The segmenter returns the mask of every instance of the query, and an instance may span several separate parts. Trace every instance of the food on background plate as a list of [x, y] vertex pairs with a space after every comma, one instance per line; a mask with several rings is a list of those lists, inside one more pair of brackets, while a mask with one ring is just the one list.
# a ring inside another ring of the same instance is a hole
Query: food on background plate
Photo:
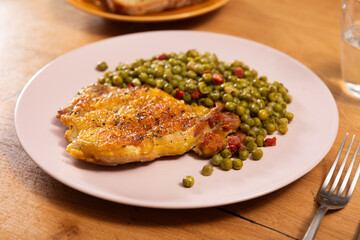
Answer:
[[109, 9], [113, 12], [135, 16], [161, 12], [170, 9], [176, 9], [195, 4], [205, 1], [206, 0], [105, 0], [106, 3]]
[[[181, 155], [193, 149], [200, 155], [207, 156], [214, 154], [226, 146], [226, 136], [230, 133], [236, 131], [240, 124], [239, 117], [235, 114], [221, 111], [225, 108], [221, 102], [217, 107], [210, 109], [203, 106], [190, 106], [159, 89], [144, 86], [121, 88], [95, 84], [82, 89], [69, 106], [58, 111], [57, 117], [61, 119], [62, 123], [69, 128], [65, 134], [65, 139], [70, 143], [67, 148], [68, 152], [76, 158], [103, 165], [115, 165], [133, 162], [141, 162], [150, 161], [163, 156]], [[217, 140], [212, 142], [204, 141], [203, 135]]]

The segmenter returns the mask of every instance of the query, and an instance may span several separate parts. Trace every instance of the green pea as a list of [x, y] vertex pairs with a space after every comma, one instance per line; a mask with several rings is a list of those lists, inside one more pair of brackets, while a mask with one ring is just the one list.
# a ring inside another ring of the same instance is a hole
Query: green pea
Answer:
[[281, 104], [278, 103], [273, 106], [273, 110], [276, 112], [280, 112], [283, 108], [282, 108]]
[[258, 127], [261, 126], [262, 123], [261, 122], [260, 118], [256, 117], [253, 118], [254, 122], [254, 126]]
[[104, 77], [108, 78], [112, 76], [110, 75], [113, 75], [113, 72], [111, 71], [107, 71], [104, 75]]
[[291, 103], [292, 101], [292, 96], [288, 93], [287, 93], [283, 95], [283, 98], [286, 103]]
[[269, 91], [270, 90], [266, 87], [261, 87], [260, 89], [259, 87], [260, 94], [265, 97], [268, 95]]
[[175, 74], [180, 74], [182, 71], [182, 69], [180, 65], [175, 65], [174, 67], [173, 65], [172, 72]]
[[212, 174], [214, 170], [212, 165], [208, 164], [206, 165], [204, 165], [202, 169], [202, 173], [204, 176], [208, 176], [212, 175]]
[[252, 159], [255, 160], [259, 160], [261, 159], [263, 155], [263, 151], [259, 148], [255, 149], [252, 153]]
[[252, 137], [255, 138], [256, 136], [256, 132], [252, 129], [250, 129], [247, 133], [247, 135]]
[[243, 166], [243, 161], [241, 159], [237, 158], [235, 158], [232, 162], [232, 168], [236, 170], [240, 170]]
[[266, 129], [262, 128], [260, 128], [258, 132], [258, 135], [261, 135], [265, 137], [266, 135], [267, 137], [267, 133]]
[[204, 69], [207, 70], [211, 70], [212, 68], [211, 64], [206, 63], [206, 64], [203, 65]]
[[202, 64], [195, 64], [194, 67], [194, 71], [199, 74], [201, 74], [204, 70], [204, 66], [203, 68]]
[[254, 119], [250, 118], [249, 117], [246, 121], [246, 125], [247, 123], [250, 127], [254, 126], [255, 122]]
[[200, 98], [197, 100], [198, 104], [199, 105], [205, 105], [205, 99], [207, 98]]
[[290, 112], [286, 112], [285, 116], [288, 120], [290, 122], [293, 120], [294, 116], [294, 114]]
[[104, 84], [106, 80], [106, 78], [104, 77], [102, 77], [98, 79], [98, 81], [100, 84]]
[[162, 79], [157, 79], [156, 82], [156, 87], [160, 89], [163, 89], [165, 84], [167, 84], [165, 83], [167, 82]]
[[212, 74], [208, 73], [204, 73], [206, 74], [202, 74], [204, 75], [202, 76], [204, 80], [206, 83], [210, 83], [212, 80]]
[[178, 85], [178, 87], [180, 91], [184, 91], [185, 93], [186, 89], [186, 86], [185, 88], [186, 83], [184, 81], [180, 81]]
[[197, 90], [197, 85], [192, 82], [190, 82], [185, 85], [186, 91], [189, 91], [187, 92], [192, 93], [196, 88]]
[[231, 151], [229, 149], [225, 149], [221, 151], [220, 155], [224, 158], [230, 158], [232, 155]]
[[179, 83], [180, 82], [175, 79], [170, 79], [169, 82], [173, 87], [173, 88], [177, 88], [179, 84]]
[[230, 79], [228, 78], [232, 75], [231, 71], [225, 70], [227, 71], [223, 71], [223, 77], [226, 79]]
[[233, 102], [237, 105], [241, 104], [240, 103], [240, 102], [239, 98], [235, 97], [233, 97]]
[[223, 157], [219, 154], [215, 154], [212, 158], [211, 160], [212, 164], [216, 166], [221, 165], [219, 164], [223, 161]]
[[201, 82], [198, 84], [199, 90], [202, 94], [208, 95], [207, 94], [211, 93], [211, 88], [204, 83], [205, 82]]
[[253, 141], [249, 141], [251, 142], [247, 143], [246, 148], [249, 152], [253, 152], [257, 147], [256, 143]]
[[191, 94], [187, 92], [185, 92], [183, 98], [186, 103], [190, 103], [192, 99]]
[[187, 72], [187, 77], [194, 79], [198, 76], [197, 75], [194, 71], [190, 70]]
[[220, 164], [221, 169], [225, 170], [226, 171], [230, 170], [232, 167], [232, 160], [229, 158], [224, 158], [222, 162]]
[[217, 90], [215, 90], [211, 92], [210, 95], [209, 95], [212, 100], [216, 100], [220, 99], [221, 96], [219, 91]]
[[113, 84], [117, 86], [122, 86], [123, 80], [121, 77], [116, 75], [116, 77], [115, 75], [112, 79]]
[[257, 114], [258, 113], [260, 109], [258, 105], [256, 103], [252, 103], [250, 106], [250, 111], [255, 114]]
[[[268, 94], [267, 98], [272, 102], [276, 102], [278, 97], [276, 94], [276, 92], [272, 92]], [[270, 92], [272, 90], [270, 87]]]
[[258, 112], [258, 116], [260, 120], [266, 120], [269, 116], [268, 112], [264, 109], [262, 109]]
[[141, 72], [139, 75], [139, 79], [142, 81], [144, 81], [148, 78], [148, 74], [144, 72]]
[[135, 78], [131, 81], [132, 85], [136, 86], [140, 86], [142, 84], [140, 80], [141, 79]]
[[275, 132], [276, 130], [276, 125], [273, 123], [267, 123], [265, 126], [265, 128], [269, 135], [270, 134], [271, 134]]
[[252, 69], [251, 72], [253, 76], [253, 77], [257, 77], [258, 73], [255, 69]]
[[243, 101], [240, 102], [240, 105], [245, 108], [249, 107], [248, 106], [248, 102], [243, 100]]
[[180, 82], [184, 79], [183, 78], [182, 76], [178, 74], [174, 74], [172, 77], [172, 79], [176, 80]]
[[204, 104], [206, 107], [210, 107], [214, 106], [214, 101], [210, 98], [205, 98], [204, 103]]
[[245, 77], [247, 78], [251, 78], [249, 79], [253, 78], [253, 75], [251, 71], [244, 71]]
[[245, 112], [245, 108], [243, 106], [239, 106], [239, 104], [236, 108], [236, 114], [239, 116], [243, 115]]
[[147, 83], [152, 87], [156, 87], [157, 84], [154, 78], [150, 77], [152, 78], [148, 78], [147, 81]]
[[242, 113], [241, 120], [242, 122], [246, 122], [247, 119], [250, 118], [250, 115], [246, 113], [244, 113], [243, 115]]
[[106, 62], [104, 61], [99, 61], [97, 64], [96, 69], [99, 71], [104, 71], [108, 69], [108, 66]]
[[236, 109], [236, 104], [232, 102], [226, 102], [225, 105], [225, 109], [229, 111], [234, 112]]
[[281, 105], [282, 109], [282, 110], [286, 110], [287, 106], [286, 102], [282, 101], [278, 103]]
[[265, 76], [261, 76], [258, 78], [262, 81], [267, 82], [267, 77]]
[[288, 127], [287, 124], [280, 124], [278, 129], [280, 133], [284, 134], [288, 131]]
[[247, 150], [239, 150], [239, 158], [242, 160], [246, 160], [249, 156], [249, 151]]
[[132, 76], [127, 76], [124, 80], [124, 82], [128, 84], [132, 82], [133, 78]]
[[245, 123], [241, 123], [240, 126], [240, 128], [241, 132], [246, 133], [248, 133], [249, 129], [250, 131], [250, 126], [249, 125]]
[[281, 118], [278, 120], [278, 124], [283, 125], [283, 124], [287, 125], [289, 122], [287, 118]]
[[171, 69], [169, 68], [165, 68], [163, 76], [164, 79], [169, 80], [171, 79], [173, 74], [172, 73]]
[[264, 136], [262, 135], [257, 135], [255, 141], [256, 145], [260, 147], [264, 145]]
[[187, 176], [183, 178], [182, 183], [183, 181], [183, 186], [187, 188], [189, 188], [193, 186], [195, 181], [194, 182], [194, 177], [192, 176]]
[[162, 77], [164, 73], [164, 67], [163, 66], [159, 66], [155, 68], [155, 73], [154, 73], [156, 77]]
[[263, 99], [260, 99], [260, 96], [256, 101], [257, 106], [258, 104], [259, 109], [261, 109], [265, 108], [266, 105]]
[[233, 98], [231, 94], [225, 93], [222, 98], [223, 101], [226, 102], [232, 102]]
[[171, 93], [173, 89], [173, 86], [169, 83], [165, 83], [164, 87], [164, 91], [168, 93]]
[[[274, 113], [272, 106], [267, 106], [263, 109], [268, 113], [268, 116], [272, 116]], [[264, 120], [266, 119], [261, 119]]]

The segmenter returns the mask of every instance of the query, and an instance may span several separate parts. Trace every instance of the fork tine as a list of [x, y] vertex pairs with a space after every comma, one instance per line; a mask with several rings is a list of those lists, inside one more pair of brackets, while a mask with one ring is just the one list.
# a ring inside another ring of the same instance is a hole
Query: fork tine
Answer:
[[331, 185], [331, 189], [328, 191], [331, 193], [333, 193], [335, 190], [341, 176], [346, 163], [352, 146], [355, 136], [354, 134], [352, 138], [349, 146], [345, 156], [339, 169], [338, 174], [337, 174], [332, 186]]
[[335, 168], [339, 159], [345, 143], [347, 139], [348, 135], [348, 133], [346, 133], [346, 134], [339, 150], [331, 167], [322, 185], [320, 189], [326, 189], [327, 185], [328, 185], [333, 174]]
[[338, 192], [339, 195], [342, 195], [344, 191], [348, 181], [353, 167], [357, 156], [360, 145], [360, 140], [358, 143], [355, 151], [350, 164], [348, 168], [347, 172], [345, 176], [342, 184]]
[[[354, 190], [358, 179], [360, 174], [360, 162], [359, 162], [356, 172], [350, 187], [348, 192], [347, 197], [351, 197], [352, 194]], [[359, 143], [360, 145], [360, 142]]]

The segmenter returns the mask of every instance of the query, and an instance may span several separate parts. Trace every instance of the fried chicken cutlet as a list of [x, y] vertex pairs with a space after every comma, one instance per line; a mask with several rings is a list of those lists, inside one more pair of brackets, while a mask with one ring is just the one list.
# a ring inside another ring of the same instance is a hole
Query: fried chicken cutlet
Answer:
[[[205, 156], [216, 153], [226, 146], [226, 136], [230, 133], [235, 131], [239, 127], [240, 121], [237, 115], [223, 112], [223, 103], [211, 109], [201, 106], [190, 106], [159, 89], [144, 86], [123, 88], [95, 84], [83, 88], [67, 107], [59, 110], [57, 116], [68, 129], [65, 134], [65, 138], [69, 143], [66, 150], [73, 156], [79, 159], [98, 164], [112, 166], [132, 162], [141, 162], [150, 161], [163, 156], [181, 155], [191, 150]], [[213, 142], [208, 142], [210, 136]]]

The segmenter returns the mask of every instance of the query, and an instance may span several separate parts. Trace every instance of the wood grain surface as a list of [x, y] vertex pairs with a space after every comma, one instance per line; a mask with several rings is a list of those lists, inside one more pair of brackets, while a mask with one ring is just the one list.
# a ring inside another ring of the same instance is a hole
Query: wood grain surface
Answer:
[[[315, 168], [299, 180], [271, 194], [248, 201], [230, 205], [212, 208], [187, 210], [164, 210], [136, 207], [118, 204], [92, 197], [72, 189], [53, 179], [35, 165], [19, 144], [14, 125], [14, 108], [20, 92], [32, 75], [52, 60], [76, 48], [109, 37], [150, 30], [197, 30], [228, 34], [257, 41], [277, 49], [300, 61], [317, 74], [328, 87], [336, 100], [340, 118], [338, 135], [335, 141], [335, 146], [339, 146], [346, 131], [358, 134], [360, 119], [360, 101], [348, 94], [344, 88], [341, 77], [339, 48], [340, 38], [339, 31], [340, 1], [330, 0], [311, 1], [281, 0], [266, 1], [258, 0], [232, 0], [222, 8], [208, 14], [193, 18], [170, 22], [150, 23], [118, 22], [104, 19], [81, 11], [68, 4], [65, 0], [1, 0], [0, 5], [0, 167], [0, 239], [301, 239], [306, 231], [318, 207], [315, 196], [338, 150], [334, 147]], [[345, 209], [328, 213], [322, 222], [316, 239], [357, 239], [360, 227], [360, 183], [349, 204]], [[327, 121], [327, 119], [314, 119], [314, 121]]]

